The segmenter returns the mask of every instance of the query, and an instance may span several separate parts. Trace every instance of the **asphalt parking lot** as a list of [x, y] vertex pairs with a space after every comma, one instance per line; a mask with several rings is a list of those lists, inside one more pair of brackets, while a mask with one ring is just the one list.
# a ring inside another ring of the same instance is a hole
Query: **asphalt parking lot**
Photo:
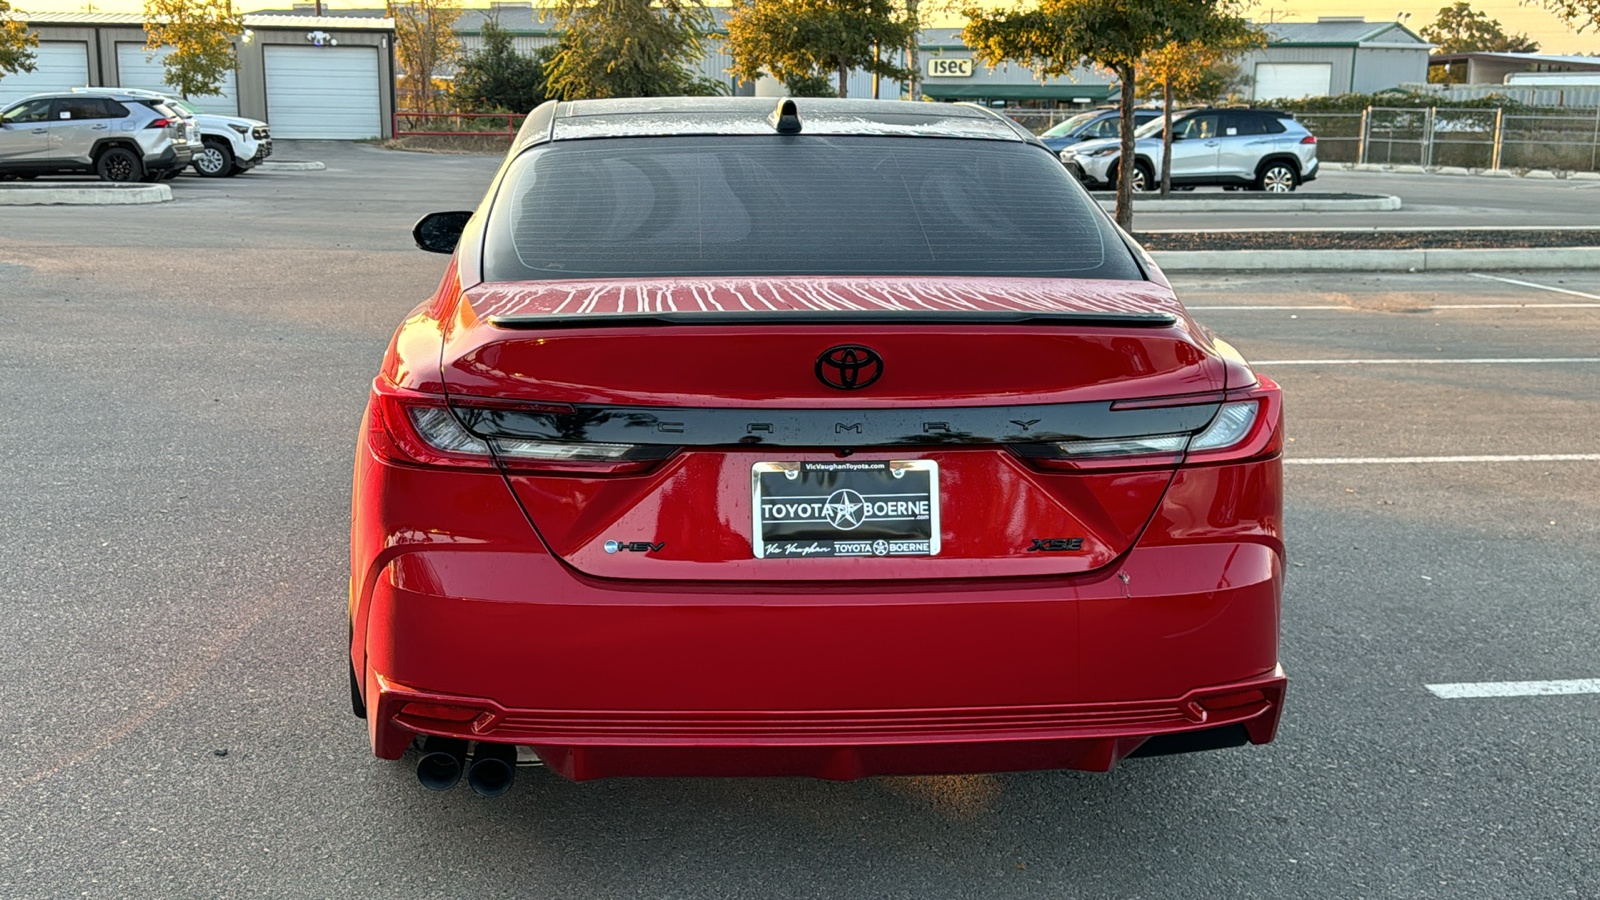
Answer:
[[343, 653], [350, 459], [366, 391], [394, 326], [437, 285], [445, 259], [411, 249], [408, 226], [421, 212], [474, 206], [496, 160], [302, 144], [293, 157], [325, 159], [328, 169], [176, 182], [177, 202], [146, 207], [9, 208], [0, 217], [0, 383], [6, 398], [0, 449], [0, 743], [0, 897], [240, 896], [1130, 898], [1181, 897], [1591, 897], [1600, 895], [1600, 694], [1442, 700], [1428, 685], [1600, 677], [1600, 272], [1188, 276], [1177, 285], [1199, 319], [1229, 338], [1286, 390], [1289, 566], [1281, 647], [1291, 689], [1278, 741], [1265, 747], [1127, 762], [1109, 775], [1069, 772], [860, 780], [617, 780], [576, 784], [525, 769], [506, 798], [422, 791], [410, 766], [372, 759], [363, 726], [348, 713]]
[[[1403, 204], [1401, 210], [1368, 212], [1284, 212], [1267, 216], [1246, 212], [1216, 213], [1136, 213], [1136, 226], [1141, 230], [1188, 229], [1324, 228], [1595, 227], [1595, 205], [1600, 199], [1600, 181], [1503, 178], [1344, 171], [1330, 165], [1314, 180], [1299, 189], [1311, 193], [1350, 193], [1400, 196]], [[1224, 194], [1218, 189], [1197, 189], [1222, 196], [1245, 197], [1249, 194]]]

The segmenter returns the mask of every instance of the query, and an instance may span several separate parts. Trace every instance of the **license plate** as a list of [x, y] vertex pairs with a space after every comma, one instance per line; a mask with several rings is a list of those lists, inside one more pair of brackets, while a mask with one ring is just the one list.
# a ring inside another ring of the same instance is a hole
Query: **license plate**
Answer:
[[937, 555], [940, 549], [938, 467], [933, 460], [861, 461], [842, 460], [818, 462], [760, 462], [753, 465], [753, 551], [756, 558], [906, 557]]

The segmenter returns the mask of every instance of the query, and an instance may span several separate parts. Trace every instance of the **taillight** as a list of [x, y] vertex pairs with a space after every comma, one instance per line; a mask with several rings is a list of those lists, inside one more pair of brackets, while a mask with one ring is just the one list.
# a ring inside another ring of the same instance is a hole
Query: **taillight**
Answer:
[[146, 127], [147, 129], [156, 128], [165, 128], [174, 124], [174, 120], [166, 118], [162, 118], [151, 121]]
[[401, 390], [380, 379], [375, 380], [369, 412], [369, 442], [375, 453], [389, 461], [413, 465], [478, 468], [503, 468], [511, 471], [597, 475], [645, 472], [677, 450], [673, 446], [564, 441], [544, 441], [500, 436], [484, 438], [469, 431], [451, 409], [443, 397]]
[[1300, 140], [1300, 144], [1316, 145], [1317, 141], [1315, 135], [1308, 134]]
[[[1238, 462], [1274, 456], [1282, 450], [1282, 419], [1281, 392], [1276, 384], [1263, 378], [1253, 387], [1228, 392], [1207, 427], [1193, 433], [1136, 436], [1013, 446], [1014, 451], [1042, 469], [1070, 471], [1118, 469], [1170, 468], [1180, 464], [1195, 465]], [[1140, 401], [1127, 405], [1131, 408], [1149, 408], [1163, 401]]]

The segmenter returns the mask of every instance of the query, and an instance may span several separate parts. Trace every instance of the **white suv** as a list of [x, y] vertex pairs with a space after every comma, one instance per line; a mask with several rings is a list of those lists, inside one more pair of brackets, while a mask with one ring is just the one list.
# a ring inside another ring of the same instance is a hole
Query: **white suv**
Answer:
[[268, 123], [246, 118], [205, 113], [183, 99], [150, 91], [131, 89], [115, 89], [123, 93], [145, 97], [163, 102], [184, 116], [197, 121], [201, 139], [193, 150], [193, 169], [204, 177], [231, 177], [254, 167], [272, 154], [272, 143]]
[[[1317, 177], [1316, 137], [1287, 113], [1273, 110], [1236, 108], [1206, 108], [1174, 113], [1171, 182], [1176, 186], [1218, 185], [1230, 188], [1247, 188], [1272, 192], [1288, 192]], [[1120, 174], [1121, 139], [1085, 141], [1065, 148], [1058, 155], [1067, 168], [1090, 188], [1114, 188]], [[1132, 189], [1139, 192], [1153, 188], [1159, 180], [1162, 155], [1162, 119], [1157, 119], [1135, 130], [1135, 161]]]

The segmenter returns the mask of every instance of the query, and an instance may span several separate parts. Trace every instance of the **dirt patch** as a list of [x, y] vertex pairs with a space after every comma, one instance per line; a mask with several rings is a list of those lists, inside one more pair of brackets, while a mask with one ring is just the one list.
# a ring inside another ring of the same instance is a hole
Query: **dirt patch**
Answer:
[[510, 138], [506, 136], [405, 136], [381, 143], [385, 149], [458, 155], [479, 155], [500, 156], [505, 154], [510, 145]]
[[1178, 233], [1136, 233], [1137, 239], [1150, 251], [1266, 250], [1382, 249], [1389, 250], [1416, 249], [1466, 249], [1600, 247], [1600, 229], [1591, 230], [1452, 230], [1389, 232], [1354, 231], [1350, 232], [1306, 231]]

